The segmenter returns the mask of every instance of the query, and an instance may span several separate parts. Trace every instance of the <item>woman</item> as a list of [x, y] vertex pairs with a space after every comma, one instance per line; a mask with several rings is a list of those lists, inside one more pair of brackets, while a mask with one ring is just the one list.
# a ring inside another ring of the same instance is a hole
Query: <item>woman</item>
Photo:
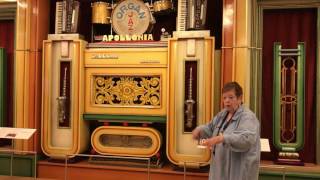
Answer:
[[223, 87], [222, 92], [224, 109], [216, 115], [212, 121], [208, 124], [197, 127], [192, 133], [194, 139], [201, 139], [202, 145], [208, 146], [212, 150], [213, 156], [210, 165], [210, 169], [209, 180], [258, 180], [260, 157], [260, 133], [259, 122], [253, 112], [243, 106], [242, 105], [242, 96], [243, 94], [241, 86], [236, 82], [229, 82]]

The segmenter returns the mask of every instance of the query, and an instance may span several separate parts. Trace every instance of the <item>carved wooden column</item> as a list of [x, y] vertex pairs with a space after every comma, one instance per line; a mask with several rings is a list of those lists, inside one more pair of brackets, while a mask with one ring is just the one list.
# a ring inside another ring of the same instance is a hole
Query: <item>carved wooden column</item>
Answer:
[[[252, 98], [254, 88], [253, 87], [257, 86], [253, 76], [251, 68], [254, 64], [253, 65], [254, 54], [258, 48], [254, 44], [251, 39], [252, 33], [251, 21], [253, 20], [252, 16], [252, 12], [254, 12], [252, 1], [248, 0], [239, 1], [235, 0], [224, 0], [223, 5], [223, 12], [222, 57], [221, 68], [222, 66], [222, 86], [226, 83], [230, 81], [236, 81], [243, 87], [244, 93], [244, 103], [251, 106], [254, 101]], [[251, 107], [254, 109], [257, 107]]]
[[38, 129], [33, 139], [26, 142], [18, 141], [20, 140], [15, 141], [15, 149], [20, 150], [40, 150], [40, 144], [37, 144], [39, 138], [40, 132], [41, 95], [41, 71], [42, 49], [42, 42], [48, 33], [49, 1], [39, 0], [17, 0], [16, 29], [15, 39], [16, 45], [15, 54], [14, 77], [14, 93], [15, 97], [14, 102], [14, 127], [23, 128], [34, 128]]

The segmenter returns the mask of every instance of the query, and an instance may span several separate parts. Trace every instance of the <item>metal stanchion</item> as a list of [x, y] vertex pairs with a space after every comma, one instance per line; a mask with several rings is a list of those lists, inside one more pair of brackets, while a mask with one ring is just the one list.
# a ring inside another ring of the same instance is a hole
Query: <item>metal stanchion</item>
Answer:
[[261, 166], [261, 164], [259, 168], [268, 168], [279, 169], [283, 170], [281, 171], [282, 173], [282, 180], [285, 180], [286, 178], [286, 168], [283, 166], [279, 166], [269, 165], [265, 165]]
[[11, 151], [10, 166], [10, 176], [13, 176], [13, 162], [14, 148], [14, 142], [12, 138], [11, 141], [11, 150], [13, 151]]
[[184, 161], [183, 164], [184, 168], [183, 166], [184, 170], [183, 172], [184, 176], [184, 180], [186, 180], [186, 177], [187, 173], [186, 175], [187, 171], [187, 163], [196, 164], [196, 163], [200, 165], [198, 166], [201, 167], [201, 165], [207, 165], [210, 163], [208, 162], [202, 162], [188, 161]]
[[186, 162], [184, 162], [184, 180], [186, 180]]
[[68, 155], [66, 155], [65, 160], [65, 170], [64, 174], [65, 176], [64, 180], [67, 180], [67, 173], [68, 159]]
[[67, 180], [67, 175], [68, 161], [69, 157], [97, 157], [108, 158], [125, 159], [129, 159], [142, 160], [146, 160], [147, 162], [147, 179], [150, 180], [150, 170], [151, 162], [150, 158], [135, 157], [119, 156], [115, 156], [101, 155], [97, 155], [81, 154], [69, 154], [65, 155], [65, 176], [64, 180]]
[[283, 170], [282, 179], [285, 180], [286, 178], [286, 170], [284, 166]]
[[148, 180], [150, 180], [150, 165], [151, 161], [150, 163], [150, 158], [148, 158], [148, 163], [147, 170], [148, 176]]

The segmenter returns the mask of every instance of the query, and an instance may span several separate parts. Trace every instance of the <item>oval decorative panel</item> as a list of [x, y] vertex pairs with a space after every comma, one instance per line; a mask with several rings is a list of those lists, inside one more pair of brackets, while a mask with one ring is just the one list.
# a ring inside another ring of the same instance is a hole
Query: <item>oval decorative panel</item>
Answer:
[[162, 142], [162, 138], [160, 132], [152, 128], [140, 127], [105, 126], [101, 126], [94, 130], [91, 136], [91, 143], [94, 150], [99, 153], [105, 155], [127, 156], [140, 157], [151, 157], [155, 155], [159, 150], [161, 146]]

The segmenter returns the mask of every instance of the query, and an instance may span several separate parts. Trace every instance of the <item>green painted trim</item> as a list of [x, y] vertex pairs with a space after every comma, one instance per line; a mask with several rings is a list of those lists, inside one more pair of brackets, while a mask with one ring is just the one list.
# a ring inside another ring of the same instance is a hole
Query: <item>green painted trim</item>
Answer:
[[295, 177], [304, 178], [302, 179], [307, 178], [318, 178], [316, 179], [320, 178], [320, 174], [318, 173], [301, 173], [295, 172], [279, 171], [266, 171], [260, 170], [259, 174], [260, 176], [263, 175], [282, 176], [281, 177], [284, 175], [286, 176], [284, 177]]
[[305, 109], [305, 43], [303, 42], [298, 42], [298, 48], [300, 53], [301, 53], [298, 57], [298, 72], [302, 72], [297, 74], [297, 88], [298, 86], [297, 93], [297, 119], [297, 141], [295, 145], [295, 148], [299, 151], [303, 149], [304, 145], [304, 125], [305, 119], [304, 121]]
[[276, 148], [281, 150], [282, 146], [280, 140], [280, 130], [279, 132], [280, 126], [280, 91], [279, 84], [281, 83], [280, 79], [281, 65], [281, 60], [280, 56], [277, 55], [280, 54], [281, 44], [277, 42], [275, 43], [274, 44], [274, 58], [273, 81], [274, 86], [273, 87], [273, 141], [274, 145]]
[[154, 122], [162, 123], [166, 123], [166, 116], [143, 116], [125, 115], [120, 115], [94, 114], [84, 114], [83, 117], [84, 120], [106, 120], [109, 122], [131, 122], [136, 123], [143, 122], [141, 123], [149, 122], [156, 123]]
[[[14, 154], [13, 157], [13, 170], [12, 175], [17, 176], [24, 176], [33, 177], [35, 174], [35, 164], [37, 159], [38, 158], [33, 155], [20, 155]], [[0, 170], [0, 175], [10, 175], [11, 155], [12, 154], [2, 154], [1, 152], [0, 157], [0, 165], [1, 163]]]
[[7, 66], [6, 53], [4, 48], [0, 48], [0, 127], [4, 127], [5, 125], [5, 121], [6, 105], [5, 107], [6, 99], [6, 90], [5, 85], [6, 87], [6, 82]]
[[274, 82], [273, 90], [274, 94], [273, 99], [273, 142], [275, 146], [278, 150], [287, 151], [298, 151], [302, 149], [304, 144], [304, 101], [305, 93], [304, 88], [305, 58], [305, 54], [304, 43], [300, 42], [298, 44], [298, 52], [299, 54], [297, 60], [297, 119], [297, 135], [295, 143], [285, 143], [281, 142], [280, 128], [281, 110], [280, 93], [281, 95], [281, 57], [280, 55], [281, 45], [278, 41], [274, 45], [274, 77], [273, 84]]

